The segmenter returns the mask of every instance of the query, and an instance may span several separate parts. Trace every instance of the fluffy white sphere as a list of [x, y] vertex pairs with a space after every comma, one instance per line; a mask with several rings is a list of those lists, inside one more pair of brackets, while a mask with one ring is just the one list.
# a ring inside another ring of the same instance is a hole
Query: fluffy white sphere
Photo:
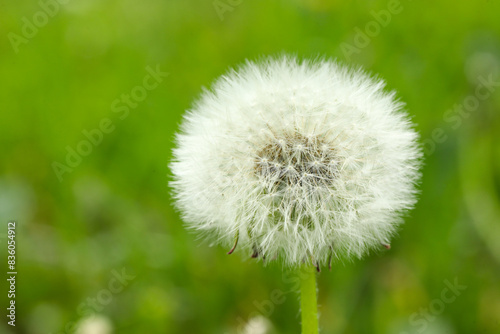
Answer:
[[288, 265], [299, 265], [302, 261], [312, 259], [314, 263], [325, 263], [331, 256], [338, 258], [361, 257], [371, 248], [387, 244], [401, 222], [401, 214], [415, 203], [415, 183], [418, 179], [421, 151], [417, 142], [418, 136], [394, 93], [383, 92], [384, 82], [340, 65], [333, 61], [299, 61], [292, 57], [270, 58], [258, 63], [248, 62], [236, 71], [231, 71], [217, 80], [211, 91], [205, 91], [185, 116], [171, 165], [174, 179], [171, 184], [176, 202], [188, 226], [230, 248], [238, 237], [238, 248], [269, 259], [279, 257]]

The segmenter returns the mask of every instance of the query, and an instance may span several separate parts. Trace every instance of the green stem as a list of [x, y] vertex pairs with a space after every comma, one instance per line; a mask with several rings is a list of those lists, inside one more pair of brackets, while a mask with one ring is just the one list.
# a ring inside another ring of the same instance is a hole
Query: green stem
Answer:
[[318, 334], [318, 313], [317, 308], [316, 285], [316, 273], [313, 267], [306, 267], [300, 272], [301, 284], [301, 302], [302, 324], [302, 334]]

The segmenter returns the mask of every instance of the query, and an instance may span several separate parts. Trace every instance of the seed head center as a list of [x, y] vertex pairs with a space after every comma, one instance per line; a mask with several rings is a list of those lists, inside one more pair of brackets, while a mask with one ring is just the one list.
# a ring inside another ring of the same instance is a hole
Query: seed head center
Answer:
[[329, 145], [319, 138], [311, 136], [294, 135], [275, 140], [266, 145], [257, 152], [257, 157], [255, 161], [255, 168], [256, 174], [270, 186], [276, 186], [279, 188], [298, 185], [305, 187], [329, 186], [337, 173], [337, 161], [334, 149]]

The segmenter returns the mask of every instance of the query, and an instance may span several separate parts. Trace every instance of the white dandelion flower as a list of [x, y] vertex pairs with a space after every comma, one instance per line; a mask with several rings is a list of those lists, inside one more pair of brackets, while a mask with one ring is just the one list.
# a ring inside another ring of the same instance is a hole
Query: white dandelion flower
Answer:
[[271, 322], [266, 318], [260, 315], [255, 317], [251, 318], [246, 325], [243, 331], [244, 334], [266, 334], [271, 332], [272, 326]]
[[78, 334], [110, 334], [113, 332], [113, 328], [112, 324], [109, 319], [101, 315], [97, 315], [85, 318], [79, 321], [78, 326], [75, 333]]
[[171, 165], [174, 179], [171, 183], [176, 203], [189, 227], [228, 247], [232, 245], [267, 259], [281, 257], [287, 265], [295, 266], [310, 258], [317, 264], [336, 258], [361, 257], [374, 247], [387, 246], [402, 220], [401, 215], [415, 204], [415, 184], [419, 177], [421, 150], [417, 142], [418, 137], [394, 92], [388, 93], [383, 90], [385, 83], [362, 72], [344, 67], [333, 61], [299, 61], [292, 57], [270, 58], [258, 63], [248, 62], [237, 70], [231, 71], [216, 81], [212, 90], [204, 92], [184, 118]]

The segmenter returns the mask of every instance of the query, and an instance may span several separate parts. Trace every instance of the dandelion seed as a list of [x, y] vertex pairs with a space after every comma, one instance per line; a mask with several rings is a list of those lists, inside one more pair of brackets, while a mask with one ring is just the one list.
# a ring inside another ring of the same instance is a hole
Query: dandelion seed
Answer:
[[232, 248], [229, 253], [243, 251], [255, 257], [273, 259], [276, 253], [288, 266], [299, 266], [304, 258], [311, 257], [316, 268], [325, 263], [330, 269], [332, 259], [360, 257], [383, 244], [385, 248], [402, 221], [401, 215], [415, 204], [415, 185], [419, 177], [421, 150], [417, 143], [418, 136], [395, 94], [383, 91], [384, 83], [361, 72], [344, 67], [331, 60], [301, 62], [292, 57], [271, 58], [259, 63], [250, 62], [218, 79], [210, 91], [205, 91], [185, 117], [179, 134], [171, 168], [175, 179], [172, 183], [176, 204], [188, 226], [211, 240]]

